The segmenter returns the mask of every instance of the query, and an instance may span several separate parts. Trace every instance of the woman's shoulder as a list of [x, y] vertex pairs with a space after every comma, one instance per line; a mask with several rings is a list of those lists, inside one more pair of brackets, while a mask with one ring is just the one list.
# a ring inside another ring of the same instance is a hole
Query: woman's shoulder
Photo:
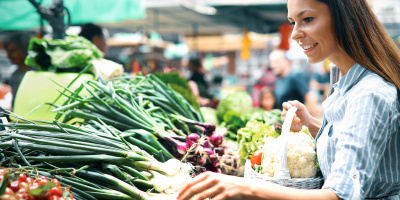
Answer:
[[371, 96], [371, 95], [375, 98], [382, 99], [388, 102], [389, 103], [390, 102], [394, 103], [398, 101], [398, 95], [399, 97], [398, 91], [395, 85], [374, 72], [367, 70], [365, 76], [363, 76], [359, 83], [356, 87], [355, 87], [358, 94], [361, 95], [366, 95]]

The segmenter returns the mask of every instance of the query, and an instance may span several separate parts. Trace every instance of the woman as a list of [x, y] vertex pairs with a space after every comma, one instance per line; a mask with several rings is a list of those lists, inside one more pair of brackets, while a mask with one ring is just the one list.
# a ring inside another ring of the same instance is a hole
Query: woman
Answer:
[[399, 132], [400, 120], [398, 91], [400, 87], [400, 52], [368, 6], [366, 0], [288, 0], [288, 18], [294, 29], [291, 38], [302, 46], [309, 62], [314, 63], [328, 59], [336, 65], [332, 69], [338, 69], [342, 78], [332, 85], [332, 93], [323, 104], [325, 110], [323, 123], [312, 117], [301, 103], [294, 101], [285, 102], [283, 106], [283, 121], [288, 109], [292, 106], [299, 107], [292, 126], [292, 131], [298, 131], [302, 125], [308, 126], [311, 132], [316, 139], [318, 160], [325, 180], [322, 189], [314, 190], [305, 190], [282, 187], [271, 183], [249, 180], [217, 174], [206, 173], [197, 177], [189, 184], [182, 189], [179, 200], [187, 199], [195, 194], [199, 194], [198, 200], [213, 196], [213, 200], [228, 199], [400, 199], [396, 196], [400, 193], [400, 174], [399, 170], [400, 140]]

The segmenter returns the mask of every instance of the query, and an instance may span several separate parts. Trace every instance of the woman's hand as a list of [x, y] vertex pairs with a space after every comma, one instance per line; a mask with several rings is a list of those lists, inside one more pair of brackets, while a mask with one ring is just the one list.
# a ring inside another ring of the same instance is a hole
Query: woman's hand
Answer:
[[238, 177], [220, 174], [218, 173], [206, 172], [196, 177], [188, 184], [181, 190], [178, 200], [190, 200], [193, 196], [198, 194], [197, 199], [202, 200], [208, 198], [212, 198], [212, 200], [218, 200], [229, 199], [233, 200], [238, 199], [248, 199], [246, 193], [250, 192], [249, 185], [246, 180], [246, 179]]
[[283, 122], [284, 122], [286, 115], [289, 109], [293, 106], [297, 107], [298, 109], [296, 113], [292, 122], [291, 129], [292, 131], [297, 132], [301, 131], [303, 125], [307, 126], [308, 127], [310, 126], [311, 116], [307, 109], [306, 109], [305, 105], [296, 100], [297, 101], [290, 101], [282, 103], [283, 109], [281, 113], [281, 118]]

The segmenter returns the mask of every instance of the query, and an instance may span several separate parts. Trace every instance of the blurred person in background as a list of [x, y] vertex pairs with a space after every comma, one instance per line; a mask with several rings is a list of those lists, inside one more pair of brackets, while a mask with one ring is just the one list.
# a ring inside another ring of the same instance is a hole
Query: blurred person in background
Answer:
[[275, 108], [275, 96], [272, 89], [268, 87], [264, 87], [261, 89], [260, 96], [260, 108], [262, 108], [267, 111], [270, 111]]
[[253, 86], [253, 90], [251, 94], [253, 101], [253, 106], [256, 107], [260, 107], [261, 90], [265, 87], [267, 87], [273, 90], [274, 86], [275, 88], [275, 83], [277, 78], [275, 74], [272, 72], [270, 68], [267, 68], [262, 75]]
[[198, 100], [201, 107], [202, 106], [209, 106], [212, 102], [212, 97], [208, 94], [207, 89], [208, 91], [208, 84], [205, 79], [205, 74], [206, 72], [202, 65], [202, 64], [199, 58], [194, 58], [189, 60], [188, 67], [192, 74], [188, 80], [188, 83], [191, 90]]
[[7, 56], [10, 60], [12, 64], [17, 65], [17, 71], [13, 72], [10, 78], [4, 82], [8, 83], [12, 90], [12, 106], [14, 105], [16, 94], [19, 86], [26, 72], [30, 70], [37, 70], [36, 68], [30, 67], [25, 64], [25, 59], [28, 53], [29, 42], [33, 35], [29, 33], [25, 32], [14, 32], [16, 33], [11, 33], [7, 35], [4, 39], [3, 43], [4, 47], [7, 52]]
[[102, 51], [105, 55], [106, 56], [108, 49], [107, 38], [108, 33], [107, 30], [97, 25], [90, 23], [89, 24], [85, 24], [81, 26], [81, 31], [79, 35], [85, 38], [90, 41], [97, 46], [98, 49]]
[[284, 50], [277, 49], [277, 50], [272, 51], [269, 57], [270, 62], [270, 66], [273, 73], [276, 74], [277, 78], [275, 85], [274, 90], [276, 101], [275, 108], [282, 110], [282, 103], [292, 100], [297, 100], [302, 103], [306, 104], [310, 112], [313, 116], [318, 117], [322, 115], [322, 111], [319, 107], [318, 103], [318, 99], [314, 93], [310, 90], [308, 81], [301, 75], [292, 72], [291, 67], [291, 61], [286, 58]]
[[330, 77], [330, 73], [329, 62], [325, 62], [324, 67], [320, 68], [318, 72], [313, 75], [313, 77], [310, 82], [310, 88], [314, 90], [318, 93], [319, 99], [321, 102], [327, 97], [327, 94], [329, 89]]

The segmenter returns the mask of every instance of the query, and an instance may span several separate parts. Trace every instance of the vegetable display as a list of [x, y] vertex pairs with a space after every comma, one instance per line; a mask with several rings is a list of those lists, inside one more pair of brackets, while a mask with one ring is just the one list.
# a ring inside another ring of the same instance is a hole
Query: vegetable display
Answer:
[[38, 176], [45, 176], [49, 179], [55, 176], [61, 183], [71, 187], [71, 192], [75, 199], [156, 199], [165, 194], [165, 199], [173, 198], [167, 192], [177, 191], [190, 178], [191, 166], [173, 158], [163, 162], [156, 159], [146, 151], [144, 146], [135, 145], [124, 138], [120, 132], [111, 126], [96, 124], [79, 127], [54, 121], [54, 124], [40, 125], [31, 123], [7, 125], [9, 130], [0, 134], [1, 141], [0, 145], [2, 157], [0, 161], [2, 165], [8, 164], [15, 168], [23, 168], [37, 171]]

